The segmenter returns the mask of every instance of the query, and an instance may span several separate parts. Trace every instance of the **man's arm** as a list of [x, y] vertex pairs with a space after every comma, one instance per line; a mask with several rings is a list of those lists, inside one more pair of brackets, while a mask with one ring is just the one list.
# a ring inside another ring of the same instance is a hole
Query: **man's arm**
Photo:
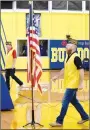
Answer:
[[64, 68], [61, 70], [60, 71], [58, 75], [58, 78], [62, 77], [60, 76], [64, 77]]
[[83, 83], [84, 79], [84, 69], [81, 69], [79, 70], [80, 74], [80, 83], [78, 88], [81, 89], [83, 89], [84, 85]]
[[12, 69], [15, 68], [16, 60], [16, 58], [13, 59]]
[[54, 81], [59, 78], [61, 78], [61, 76], [64, 76], [64, 68], [61, 70], [60, 71], [57, 75], [52, 78], [53, 81], [54, 79]]
[[80, 77], [80, 83], [78, 87], [78, 89], [83, 89], [84, 85], [83, 86], [84, 75], [84, 71], [81, 59], [77, 56], [76, 56], [74, 60], [74, 63], [79, 71]]
[[13, 55], [13, 60], [12, 69], [15, 68], [16, 60], [17, 56], [16, 55], [16, 50], [13, 50], [12, 57]]

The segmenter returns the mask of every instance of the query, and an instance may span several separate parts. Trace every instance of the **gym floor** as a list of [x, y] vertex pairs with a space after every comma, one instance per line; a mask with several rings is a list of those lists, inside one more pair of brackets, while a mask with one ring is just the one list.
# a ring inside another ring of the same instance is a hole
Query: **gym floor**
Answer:
[[[59, 115], [61, 108], [62, 103], [61, 100], [58, 100], [57, 101], [56, 98], [59, 99], [59, 95], [62, 100], [63, 94], [61, 93], [51, 93], [51, 101], [48, 101], [47, 95], [48, 97], [48, 91], [45, 91], [43, 95], [41, 95], [40, 96], [39, 91], [35, 90], [34, 95], [34, 101], [35, 117], [35, 121], [43, 125], [43, 127], [41, 127], [37, 125], [34, 127], [37, 129], [89, 129], [89, 121], [81, 125], [78, 125], [77, 122], [81, 119], [80, 116], [73, 106], [70, 103], [69, 108], [67, 114], [65, 118], [64, 123], [62, 127], [50, 127], [49, 123], [54, 122], [57, 116]], [[11, 89], [11, 95], [15, 108], [14, 110], [10, 111], [2, 111], [1, 114], [1, 129], [32, 129], [31, 125], [24, 127], [23, 126], [29, 122], [31, 122], [31, 117], [32, 113], [31, 111], [32, 107], [31, 100], [31, 89], [30, 91], [26, 90], [23, 90], [19, 92], [19, 95], [14, 91], [16, 84], [14, 81], [12, 84], [13, 87]], [[89, 114], [89, 93], [85, 92], [85, 93], [79, 96], [80, 100], [81, 103], [86, 112]], [[88, 79], [89, 75], [87, 74], [85, 74], [85, 78]], [[18, 97], [14, 96], [17, 95]]]

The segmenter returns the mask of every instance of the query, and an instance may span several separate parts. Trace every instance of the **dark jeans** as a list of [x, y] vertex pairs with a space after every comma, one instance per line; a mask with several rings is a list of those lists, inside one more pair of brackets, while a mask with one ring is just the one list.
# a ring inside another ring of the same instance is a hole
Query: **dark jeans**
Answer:
[[68, 107], [69, 103], [71, 103], [76, 109], [79, 113], [82, 119], [84, 120], [89, 118], [89, 117], [86, 112], [85, 112], [83, 108], [79, 102], [76, 98], [76, 95], [77, 89], [66, 89], [66, 92], [65, 92], [62, 104], [62, 106], [60, 114], [57, 118], [56, 121], [57, 122], [61, 124], [63, 124], [64, 118], [66, 114]]
[[9, 91], [10, 89], [10, 75], [12, 78], [13, 79], [20, 85], [24, 84], [23, 83], [20, 79], [19, 81], [19, 78], [15, 76], [15, 69], [6, 69], [5, 78], [6, 76], [6, 83]]

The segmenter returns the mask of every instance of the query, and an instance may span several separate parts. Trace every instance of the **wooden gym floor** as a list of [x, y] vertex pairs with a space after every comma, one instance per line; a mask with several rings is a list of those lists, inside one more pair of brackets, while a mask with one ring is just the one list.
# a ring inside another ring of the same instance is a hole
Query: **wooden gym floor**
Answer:
[[[44, 126], [42, 127], [37, 126], [34, 128], [39, 129], [89, 129], [89, 121], [81, 125], [78, 125], [77, 122], [78, 121], [80, 120], [80, 117], [78, 113], [72, 105], [70, 103], [69, 108], [67, 114], [64, 121], [63, 127], [59, 128], [55, 127], [54, 128], [49, 126], [49, 123], [54, 122], [56, 118], [60, 112], [62, 103], [61, 104], [62, 97], [64, 92], [59, 93], [57, 92], [51, 92], [50, 94], [51, 98], [48, 102], [48, 91], [45, 91], [43, 95], [40, 95], [38, 91], [35, 91], [34, 94], [34, 99], [35, 117], [35, 121], [40, 123]], [[15, 94], [16, 96], [14, 89], [11, 88], [11, 95], [15, 108], [15, 109], [11, 111], [7, 111], [1, 112], [1, 129], [32, 129], [32, 128], [29, 124], [27, 127], [23, 127], [26, 123], [31, 122], [31, 92], [27, 90], [20, 91], [18, 98], [15, 99]], [[83, 107], [88, 114], [89, 114], [89, 89], [87, 93], [87, 91], [83, 92], [85, 91], [80, 92], [83, 94], [78, 93], [78, 96]], [[90, 78], [89, 77], [88, 72], [85, 73], [85, 78], [86, 80]], [[12, 85], [14, 86], [16, 85], [14, 81]], [[59, 98], [60, 96], [60, 100]]]

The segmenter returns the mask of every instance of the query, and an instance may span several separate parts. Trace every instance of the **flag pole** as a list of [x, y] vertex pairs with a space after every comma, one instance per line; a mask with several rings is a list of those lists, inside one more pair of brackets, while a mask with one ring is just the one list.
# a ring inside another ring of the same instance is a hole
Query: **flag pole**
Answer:
[[[30, 76], [29, 76], [31, 79], [31, 89], [32, 93], [31, 91], [32, 95], [32, 121], [29, 123], [28, 123], [22, 127], [24, 127], [27, 126], [31, 124], [31, 127], [32, 125], [35, 129], [35, 124], [39, 124], [38, 125], [43, 127], [44, 126], [39, 123], [35, 122], [34, 115], [34, 97], [33, 88], [35, 84], [34, 85], [33, 79], [34, 81], [33, 67], [33, 60], [35, 60], [34, 57], [34, 53], [30, 47], [28, 46], [30, 48], [27, 50], [29, 51], [28, 54], [30, 54], [29, 56], [30, 60], [29, 58], [30, 62], [29, 62], [31, 67], [30, 68]], [[30, 16], [29, 20], [30, 19], [29, 25], [30, 23], [29, 28], [29, 35], [28, 33], [29, 36], [32, 35], [31, 37], [33, 37], [33, 15], [32, 8], [33, 10], [32, 5], [33, 3], [31, 2], [33, 1], [29, 2], [29, 4], [31, 7], [29, 8], [31, 8], [29, 12], [29, 18]], [[32, 27], [32, 32], [30, 35], [30, 27]], [[30, 41], [28, 37], [28, 45], [29, 45], [30, 44], [29, 41]], [[36, 64], [35, 63], [35, 65], [36, 65]], [[29, 80], [30, 80], [30, 79], [29, 78]]]

